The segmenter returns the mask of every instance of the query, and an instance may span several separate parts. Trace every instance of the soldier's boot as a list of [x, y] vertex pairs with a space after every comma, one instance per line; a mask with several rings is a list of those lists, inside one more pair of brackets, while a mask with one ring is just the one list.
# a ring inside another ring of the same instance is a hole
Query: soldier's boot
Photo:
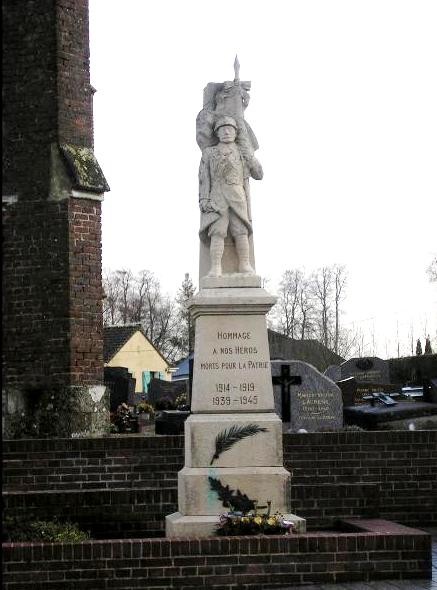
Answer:
[[224, 238], [217, 236], [211, 236], [210, 251], [210, 264], [211, 262], [210, 270], [207, 276], [210, 277], [218, 277], [222, 275], [222, 258], [224, 250]]
[[243, 234], [235, 237], [235, 245], [238, 256], [239, 264], [239, 272], [246, 274], [256, 274], [250, 262], [249, 253], [249, 241], [248, 236]]

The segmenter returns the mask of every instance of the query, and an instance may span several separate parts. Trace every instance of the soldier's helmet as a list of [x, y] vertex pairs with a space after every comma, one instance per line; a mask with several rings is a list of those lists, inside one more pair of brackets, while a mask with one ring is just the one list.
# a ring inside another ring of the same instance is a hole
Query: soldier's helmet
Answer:
[[216, 132], [220, 127], [225, 126], [230, 126], [234, 127], [237, 132], [238, 129], [237, 124], [234, 118], [229, 116], [222, 116], [217, 119], [217, 120], [214, 125], [214, 132]]

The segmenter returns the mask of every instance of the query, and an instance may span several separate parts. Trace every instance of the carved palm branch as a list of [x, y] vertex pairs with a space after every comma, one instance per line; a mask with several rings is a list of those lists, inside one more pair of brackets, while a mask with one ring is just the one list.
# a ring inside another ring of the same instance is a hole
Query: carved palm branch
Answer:
[[241, 426], [235, 425], [230, 428], [223, 431], [218, 434], [215, 441], [215, 453], [211, 461], [210, 466], [224, 452], [230, 449], [234, 444], [243, 439], [257, 434], [260, 432], [265, 432], [268, 430], [255, 424], [247, 424], [249, 425]]
[[229, 485], [224, 486], [218, 478], [208, 477], [210, 488], [217, 493], [219, 499], [222, 503], [224, 507], [229, 507], [234, 510], [246, 513], [255, 508], [255, 501], [250, 499], [246, 494], [244, 494], [239, 490], [235, 491], [230, 489]]

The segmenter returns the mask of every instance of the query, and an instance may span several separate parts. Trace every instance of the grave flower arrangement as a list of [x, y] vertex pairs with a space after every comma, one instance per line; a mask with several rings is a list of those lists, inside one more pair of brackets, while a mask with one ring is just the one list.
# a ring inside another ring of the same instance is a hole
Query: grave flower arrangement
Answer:
[[136, 409], [137, 413], [140, 414], [149, 414], [152, 418], [154, 414], [154, 409], [152, 405], [146, 401], [142, 401], [137, 404]]
[[117, 429], [118, 433], [123, 433], [128, 432], [132, 429], [130, 425], [132, 416], [131, 410], [127, 404], [123, 402], [123, 403], [118, 406], [116, 411], [113, 417], [113, 422]]
[[187, 395], [184, 393], [182, 393], [178, 395], [175, 400], [175, 405], [177, 409], [185, 409], [188, 403]]
[[[269, 501], [266, 506], [257, 506], [255, 502], [255, 509], [247, 512], [235, 511], [234, 510], [220, 515], [219, 524], [217, 528], [217, 535], [224, 536], [257, 535], [262, 534], [267, 535], [290, 534], [294, 532], [294, 523], [285, 519], [283, 515], [278, 512], [270, 516], [271, 501]], [[268, 508], [265, 513], [259, 514], [257, 510]]]

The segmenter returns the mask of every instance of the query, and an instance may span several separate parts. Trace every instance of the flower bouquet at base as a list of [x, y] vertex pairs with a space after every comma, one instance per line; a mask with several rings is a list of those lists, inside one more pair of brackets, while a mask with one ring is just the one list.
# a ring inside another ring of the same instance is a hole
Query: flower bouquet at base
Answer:
[[[269, 501], [266, 506], [257, 506], [255, 501], [255, 509], [244, 513], [240, 511], [231, 511], [220, 515], [219, 522], [216, 532], [221, 536], [234, 536], [257, 535], [261, 534], [266, 535], [287, 535], [295, 532], [295, 527], [294, 523], [286, 519], [283, 515], [278, 512], [270, 516], [271, 501]], [[267, 512], [259, 514], [258, 510], [267, 508]]]
[[145, 401], [141, 401], [136, 405], [135, 409], [137, 414], [141, 415], [142, 414], [148, 414], [152, 418], [154, 415], [155, 411], [152, 405], [149, 403]]

